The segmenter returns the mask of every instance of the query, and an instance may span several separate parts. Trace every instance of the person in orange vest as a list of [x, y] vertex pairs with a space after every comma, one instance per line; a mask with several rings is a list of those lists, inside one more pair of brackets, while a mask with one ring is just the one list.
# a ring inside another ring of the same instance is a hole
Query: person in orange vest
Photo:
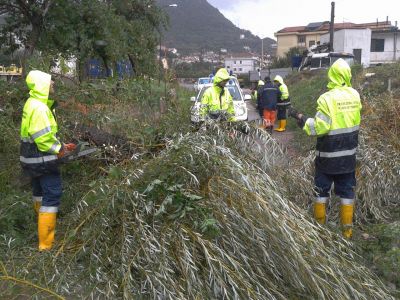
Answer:
[[269, 76], [265, 76], [263, 88], [257, 102], [257, 106], [261, 115], [263, 119], [264, 127], [266, 129], [272, 134], [273, 127], [275, 122], [277, 102], [281, 95], [279, 89], [271, 82], [271, 78]]

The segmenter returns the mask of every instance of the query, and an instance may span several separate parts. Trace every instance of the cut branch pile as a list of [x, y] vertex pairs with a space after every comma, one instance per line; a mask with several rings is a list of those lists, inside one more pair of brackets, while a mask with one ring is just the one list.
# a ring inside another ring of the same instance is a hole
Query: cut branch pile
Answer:
[[[40, 255], [26, 249], [26, 260], [22, 264], [13, 257], [12, 242], [4, 254], [5, 268], [16, 270], [14, 276], [50, 287], [60, 295], [100, 298], [208, 299], [392, 299], [379, 279], [360, 263], [348, 243], [339, 236], [314, 223], [303, 209], [287, 199], [285, 192], [271, 175], [274, 168], [284, 157], [279, 147], [266, 133], [250, 128], [247, 135], [215, 124], [208, 124], [208, 128], [194, 134], [182, 136], [171, 142], [162, 154], [138, 168], [133, 166], [110, 173], [108, 178], [93, 183], [93, 188], [79, 203], [72, 213], [61, 220], [59, 235], [63, 235], [52, 254]], [[287, 179], [308, 190], [310, 184], [289, 172]]]

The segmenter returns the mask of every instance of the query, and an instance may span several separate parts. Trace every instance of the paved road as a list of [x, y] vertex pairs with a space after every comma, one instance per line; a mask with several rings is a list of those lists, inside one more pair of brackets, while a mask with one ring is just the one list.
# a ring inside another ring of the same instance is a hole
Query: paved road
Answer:
[[[248, 111], [248, 121], [261, 120], [261, 118], [255, 106], [255, 104], [253, 100], [248, 100], [250, 101], [246, 101], [246, 103]], [[249, 89], [242, 89], [243, 94], [251, 94], [251, 90]]]
[[248, 111], [248, 121], [260, 120], [261, 118], [258, 111], [255, 106], [254, 102], [252, 101], [246, 101], [246, 103]]
[[[293, 139], [293, 132], [288, 130], [285, 132], [281, 132], [279, 133], [274, 131], [271, 136], [283, 147], [287, 149], [288, 151], [288, 155], [293, 157], [297, 156], [297, 154], [293, 148], [291, 146], [291, 142]], [[250, 101], [246, 101], [246, 103], [248, 111], [248, 121], [257, 121], [261, 126], [261, 118], [253, 100], [248, 100]], [[193, 88], [193, 85], [186, 84], [180, 84], [188, 88]], [[243, 93], [248, 94], [250, 94], [251, 91], [247, 89], [243, 89]]]
[[[298, 156], [298, 154], [294, 148], [292, 147], [291, 143], [294, 138], [294, 132], [290, 130], [286, 130], [285, 132], [279, 132], [273, 131], [272, 136], [282, 147], [287, 149], [287, 154], [292, 157], [294, 157]], [[257, 110], [253, 101], [247, 101], [246, 103], [248, 110], [248, 121], [253, 121], [258, 120], [259, 124], [261, 124], [261, 118]], [[275, 124], [276, 128], [277, 124]]]

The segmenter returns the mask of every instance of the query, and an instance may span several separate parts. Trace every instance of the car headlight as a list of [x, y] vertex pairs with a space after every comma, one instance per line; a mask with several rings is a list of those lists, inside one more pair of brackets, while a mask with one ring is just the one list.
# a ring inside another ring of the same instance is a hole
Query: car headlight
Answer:
[[246, 111], [245, 110], [243, 107], [237, 107], [236, 111], [236, 115], [239, 116], [240, 116], [244, 115]]

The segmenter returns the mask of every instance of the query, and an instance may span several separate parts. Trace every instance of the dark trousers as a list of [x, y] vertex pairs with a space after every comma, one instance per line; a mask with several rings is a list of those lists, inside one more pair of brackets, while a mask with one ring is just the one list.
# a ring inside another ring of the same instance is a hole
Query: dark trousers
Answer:
[[32, 178], [31, 184], [32, 186], [33, 196], [39, 197], [43, 197], [42, 200], [42, 206], [49, 207], [57, 207], [60, 205], [60, 201], [62, 193], [62, 184], [61, 177], [60, 173], [53, 173], [51, 174], [46, 174], [38, 177]]
[[332, 183], [334, 183], [334, 190], [335, 194], [341, 198], [348, 199], [355, 199], [355, 189], [356, 183], [355, 172], [348, 173], [342, 174], [327, 174], [320, 172], [317, 168], [315, 175], [315, 185], [317, 192], [318, 197], [329, 197], [332, 186]]
[[288, 106], [286, 105], [280, 105], [282, 106], [277, 106], [277, 120], [286, 120], [287, 118], [287, 110]]

